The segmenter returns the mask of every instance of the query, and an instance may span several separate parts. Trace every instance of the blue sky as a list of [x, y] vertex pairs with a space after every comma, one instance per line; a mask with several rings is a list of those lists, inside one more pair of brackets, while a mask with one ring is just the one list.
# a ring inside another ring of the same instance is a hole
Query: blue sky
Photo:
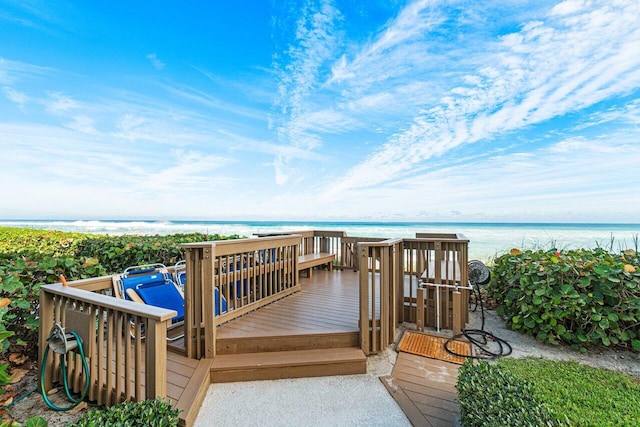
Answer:
[[373, 1], [339, 0], [279, 1], [141, 2], [0, 0], [0, 218], [286, 220], [638, 222], [640, 218], [640, 11], [639, 1]]

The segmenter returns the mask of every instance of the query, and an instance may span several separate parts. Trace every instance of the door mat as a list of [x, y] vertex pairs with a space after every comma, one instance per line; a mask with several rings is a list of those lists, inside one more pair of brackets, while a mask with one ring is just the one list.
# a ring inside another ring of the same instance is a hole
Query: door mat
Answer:
[[[444, 347], [447, 338], [409, 331], [406, 330], [398, 346], [398, 350], [403, 352], [430, 358], [441, 360], [458, 364], [463, 364], [466, 359], [463, 357], [455, 356], [447, 352]], [[466, 355], [471, 355], [471, 347], [469, 342], [464, 341], [454, 340], [449, 344], [449, 348], [456, 353]]]

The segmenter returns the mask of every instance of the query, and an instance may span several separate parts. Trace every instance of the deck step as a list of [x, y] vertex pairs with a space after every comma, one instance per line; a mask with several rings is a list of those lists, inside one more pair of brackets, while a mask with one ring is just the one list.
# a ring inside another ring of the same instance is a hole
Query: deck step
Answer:
[[335, 348], [358, 347], [360, 344], [359, 331], [353, 331], [322, 333], [314, 333], [283, 335], [256, 336], [244, 337], [224, 338], [218, 337], [216, 341], [216, 353], [219, 355], [247, 353], [279, 352], [286, 351], [311, 350]]
[[272, 352], [220, 355], [216, 356], [211, 367], [211, 382], [215, 383], [309, 377], [357, 374], [366, 373], [366, 356], [359, 348], [350, 347], [341, 348]]

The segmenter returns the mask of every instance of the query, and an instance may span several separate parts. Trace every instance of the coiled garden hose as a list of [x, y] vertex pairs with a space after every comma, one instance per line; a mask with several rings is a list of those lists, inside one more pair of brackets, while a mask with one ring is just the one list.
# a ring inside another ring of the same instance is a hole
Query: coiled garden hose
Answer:
[[58, 406], [51, 402], [47, 395], [45, 388], [45, 369], [50, 349], [48, 344], [43, 357], [40, 375], [40, 390], [46, 404], [52, 409], [56, 411], [65, 411], [70, 410], [76, 407], [85, 399], [88, 394], [90, 386], [90, 377], [88, 365], [84, 352], [82, 342], [78, 334], [74, 331], [66, 332], [76, 338], [78, 352], [81, 359], [85, 380], [85, 385], [84, 390], [79, 398], [74, 397], [69, 388], [67, 377], [67, 368], [66, 361], [64, 356], [61, 357], [61, 366], [64, 389], [67, 397], [72, 403], [70, 406]]
[[[481, 329], [463, 329], [461, 333], [455, 335], [448, 339], [444, 344], [445, 351], [452, 355], [465, 358], [491, 360], [498, 357], [507, 356], [512, 353], [512, 347], [508, 342], [500, 338], [489, 332], [484, 330], [485, 322], [485, 314], [479, 285], [488, 283], [490, 276], [489, 270], [479, 261], [474, 260], [469, 262], [470, 274], [470, 282], [475, 285], [473, 289], [476, 301], [476, 307], [471, 311], [476, 311], [478, 305], [480, 306], [481, 316]], [[466, 338], [478, 351], [476, 355], [459, 354], [449, 348], [451, 342], [461, 338]]]

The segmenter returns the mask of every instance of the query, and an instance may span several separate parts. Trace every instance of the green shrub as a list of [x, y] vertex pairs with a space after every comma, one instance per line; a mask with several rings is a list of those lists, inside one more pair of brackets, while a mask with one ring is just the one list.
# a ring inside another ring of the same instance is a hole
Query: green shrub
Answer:
[[615, 372], [583, 365], [573, 361], [556, 361], [541, 359], [524, 359], [504, 358], [499, 361], [500, 367], [518, 378], [533, 384], [533, 392], [537, 398], [549, 406], [551, 412], [571, 426], [637, 426], [640, 419], [640, 379], [619, 372]]
[[566, 342], [577, 348], [585, 348], [592, 345], [624, 347], [640, 351], [640, 338], [637, 326], [640, 322], [640, 260], [637, 251], [628, 250], [618, 254], [612, 254], [602, 249], [588, 250], [554, 251], [521, 251], [514, 249], [509, 253], [496, 258], [492, 270], [492, 280], [488, 290], [497, 303], [496, 311], [506, 319], [510, 327], [548, 343]]
[[151, 426], [162, 427], [177, 426], [179, 421], [178, 415], [180, 411], [173, 408], [170, 404], [158, 398], [158, 399], [139, 402], [126, 402], [101, 410], [93, 410], [84, 415], [76, 422], [69, 426], [74, 427], [113, 426], [124, 426], [131, 427], [138, 426], [142, 427]]
[[[0, 353], [5, 355], [10, 343], [8, 339], [14, 335], [14, 332], [6, 329], [4, 318], [9, 309], [9, 306], [11, 302], [8, 298], [2, 298], [0, 301]], [[11, 381], [11, 377], [8, 371], [10, 366], [6, 360], [0, 360], [0, 386], [8, 385]], [[0, 394], [4, 394], [4, 389], [0, 388]]]
[[506, 371], [498, 364], [480, 361], [475, 365], [471, 360], [467, 360], [459, 370], [456, 387], [458, 394], [462, 424], [466, 427], [503, 426], [554, 426], [560, 424], [545, 403], [535, 396], [531, 382], [520, 379]]
[[17, 257], [0, 257], [0, 288], [1, 296], [10, 299], [11, 303], [3, 319], [3, 324], [6, 329], [15, 333], [15, 343], [22, 346], [31, 345], [34, 350], [37, 344], [38, 314], [39, 302], [39, 290], [42, 285], [59, 282], [59, 276], [63, 275], [69, 280], [74, 280], [105, 275], [105, 271], [99, 264], [97, 259], [87, 258], [57, 257], [25, 254]]
[[21, 255], [26, 253], [31, 254], [38, 254], [57, 257], [62, 256], [72, 256], [76, 254], [79, 245], [90, 235], [86, 234], [57, 231], [4, 227], [0, 227], [0, 254], [4, 254]]
[[184, 251], [178, 246], [183, 243], [231, 239], [240, 237], [236, 235], [227, 237], [216, 234], [212, 235], [196, 233], [178, 234], [162, 236], [150, 236], [128, 235], [108, 237], [102, 236], [96, 236], [84, 239], [78, 249], [78, 255], [99, 259], [102, 266], [111, 274], [122, 272], [126, 267], [151, 263], [159, 263], [169, 266], [184, 258]]

